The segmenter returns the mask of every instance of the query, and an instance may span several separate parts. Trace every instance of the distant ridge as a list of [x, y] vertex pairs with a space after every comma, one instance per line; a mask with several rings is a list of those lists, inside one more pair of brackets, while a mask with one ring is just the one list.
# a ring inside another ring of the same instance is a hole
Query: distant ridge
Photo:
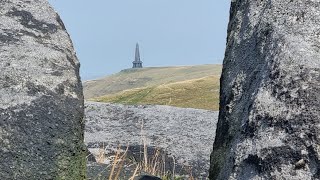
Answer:
[[129, 104], [151, 104], [168, 105], [180, 107], [186, 107], [202, 109], [218, 110], [219, 88], [219, 82], [222, 65], [210, 64], [208, 65], [184, 66], [160, 67], [152, 67], [137, 69], [125, 69], [117, 73], [100, 79], [87, 81], [84, 82], [84, 91], [85, 99], [93, 101]]

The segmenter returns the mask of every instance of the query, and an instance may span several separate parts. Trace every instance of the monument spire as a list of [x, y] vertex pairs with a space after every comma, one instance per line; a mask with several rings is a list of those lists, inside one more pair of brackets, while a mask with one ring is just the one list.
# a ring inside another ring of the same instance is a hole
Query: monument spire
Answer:
[[142, 68], [142, 62], [140, 58], [139, 44], [137, 42], [136, 46], [135, 55], [135, 60], [133, 62], [133, 68]]
[[136, 46], [135, 59], [135, 61], [140, 61], [140, 54], [139, 49], [139, 45], [137, 42]]

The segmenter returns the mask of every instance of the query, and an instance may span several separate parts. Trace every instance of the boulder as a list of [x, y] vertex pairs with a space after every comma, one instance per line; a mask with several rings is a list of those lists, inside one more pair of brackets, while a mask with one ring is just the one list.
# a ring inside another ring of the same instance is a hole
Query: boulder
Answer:
[[[128, 147], [127, 159], [133, 159], [138, 163], [144, 161], [145, 153], [150, 162], [157, 157], [162, 157], [157, 159], [158, 168], [164, 165], [165, 172], [170, 172], [185, 177], [191, 174], [198, 179], [207, 179], [210, 162], [209, 158], [212, 150], [210, 146], [214, 140], [215, 127], [217, 122], [218, 112], [212, 111], [188, 108], [180, 108], [167, 106], [151, 105], [129, 105], [113, 104], [93, 102], [85, 102], [86, 123], [85, 134], [85, 142], [92, 154], [98, 157], [101, 153], [101, 149], [105, 150], [107, 156], [115, 155], [119, 146], [124, 152]], [[131, 172], [129, 173], [130, 177], [137, 166], [132, 166]]]
[[232, 0], [231, 5], [227, 44], [221, 80], [220, 103], [220, 111], [215, 140], [211, 157], [210, 179], [314, 179], [320, 179], [320, 51], [320, 2], [313, 0], [278, 0], [266, 1], [244, 0]]
[[79, 75], [79, 64], [70, 38], [59, 16], [51, 7], [46, 0], [22, 1], [18, 0], [0, 1], [0, 145], [0, 179], [85, 179], [86, 153], [83, 141], [84, 116], [82, 87]]

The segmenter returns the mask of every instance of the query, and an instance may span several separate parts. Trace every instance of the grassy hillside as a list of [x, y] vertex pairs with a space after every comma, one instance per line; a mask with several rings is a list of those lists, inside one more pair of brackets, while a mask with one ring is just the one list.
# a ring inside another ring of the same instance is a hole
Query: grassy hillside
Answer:
[[152, 86], [141, 88], [130, 89], [126, 90], [113, 94], [91, 99], [92, 101], [105, 102], [119, 103], [124, 104], [151, 104], [166, 105], [189, 108], [205, 109], [212, 110], [218, 110], [219, 98], [219, 75], [210, 76], [172, 83], [164, 84], [156, 86]]
[[211, 76], [220, 75], [221, 71], [221, 65], [200, 65], [196, 66], [190, 66], [168, 67], [154, 67], [138, 69], [130, 69], [124, 70], [118, 73], [96, 80], [92, 80], [84, 82], [84, 91], [85, 99], [88, 99], [116, 93], [126, 90], [130, 89], [150, 87], [156, 87], [160, 85], [172, 83], [194, 79], [202, 78], [207, 76]]

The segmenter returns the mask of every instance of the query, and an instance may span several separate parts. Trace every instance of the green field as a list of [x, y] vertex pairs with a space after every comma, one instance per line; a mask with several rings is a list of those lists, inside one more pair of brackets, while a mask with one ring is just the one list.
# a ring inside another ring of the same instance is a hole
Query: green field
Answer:
[[133, 69], [124, 70], [118, 73], [98, 80], [88, 81], [84, 83], [85, 98], [92, 101], [118, 103], [125, 104], [151, 104], [166, 105], [189, 108], [193, 108], [213, 110], [218, 110], [219, 98], [219, 81], [221, 70], [221, 65], [201, 65], [199, 66], [164, 67], [154, 68]]

